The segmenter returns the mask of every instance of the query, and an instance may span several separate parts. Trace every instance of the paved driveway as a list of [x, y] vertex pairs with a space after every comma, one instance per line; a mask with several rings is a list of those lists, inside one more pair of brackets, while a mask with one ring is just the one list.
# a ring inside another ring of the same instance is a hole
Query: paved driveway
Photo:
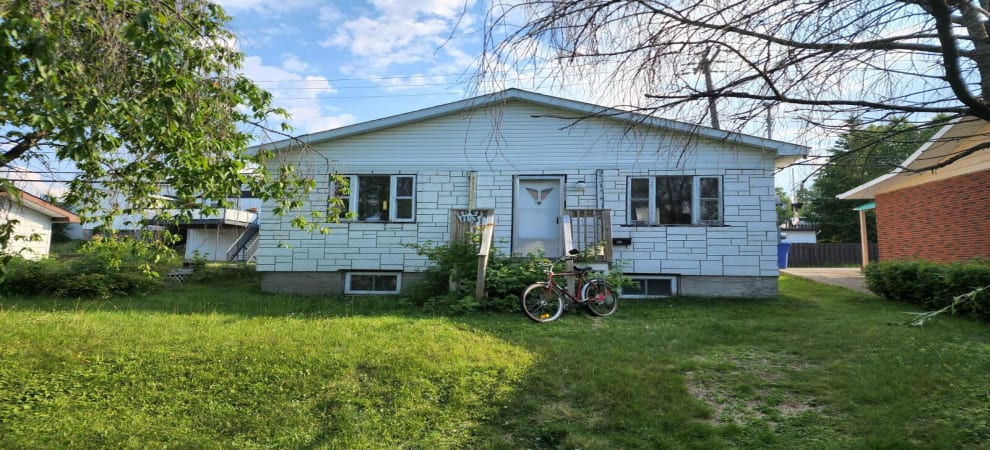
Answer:
[[780, 270], [783, 274], [809, 279], [820, 283], [838, 286], [864, 293], [872, 294], [866, 287], [864, 277], [859, 268], [789, 268]]

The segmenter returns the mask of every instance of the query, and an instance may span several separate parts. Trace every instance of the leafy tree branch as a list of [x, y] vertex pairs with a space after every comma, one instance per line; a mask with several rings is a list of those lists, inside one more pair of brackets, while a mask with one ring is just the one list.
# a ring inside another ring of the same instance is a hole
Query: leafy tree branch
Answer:
[[[226, 206], [245, 189], [274, 204], [274, 213], [288, 214], [299, 207], [314, 185], [313, 174], [301, 171], [270, 153], [249, 154], [245, 149], [269, 136], [288, 137], [289, 128], [282, 122], [288, 113], [272, 104], [272, 96], [239, 72], [244, 57], [236, 48], [236, 37], [225, 27], [230, 19], [220, 6], [203, 0], [112, 0], [51, 2], [44, 0], [8, 0], [0, 6], [0, 132], [10, 145], [0, 155], [0, 168], [26, 163], [29, 158], [42, 159], [44, 164], [70, 166], [80, 174], [69, 182], [70, 194], [66, 201], [77, 206], [84, 219], [103, 221], [108, 227], [119, 214], [139, 214], [162, 207], [159, 197], [165, 185], [181, 201], [172, 206], [179, 216], [188, 217], [193, 207], [207, 214]], [[316, 225], [305, 218], [296, 223], [311, 227]], [[266, 170], [267, 163], [278, 170]], [[291, 145], [304, 146], [299, 140]]]

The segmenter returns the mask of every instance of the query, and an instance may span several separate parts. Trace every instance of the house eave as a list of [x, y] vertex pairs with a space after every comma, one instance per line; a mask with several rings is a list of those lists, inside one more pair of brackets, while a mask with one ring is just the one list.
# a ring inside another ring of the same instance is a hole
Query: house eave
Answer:
[[419, 122], [456, 113], [465, 112], [511, 101], [521, 101], [543, 106], [556, 108], [576, 113], [574, 120], [595, 117], [605, 117], [637, 125], [642, 125], [697, 136], [722, 142], [730, 142], [767, 151], [773, 151], [776, 157], [804, 157], [809, 153], [809, 147], [682, 122], [675, 121], [638, 113], [540, 94], [514, 88], [410, 112], [274, 142], [250, 147], [247, 153], [254, 154], [263, 150], [279, 151], [292, 148], [297, 143], [311, 145]]
[[20, 190], [17, 194], [20, 199], [20, 204], [25, 207], [51, 218], [53, 223], [80, 223], [79, 216], [29, 193]]
[[836, 196], [840, 200], [866, 200], [875, 199], [877, 194], [893, 190], [907, 181], [910, 176], [917, 174], [916, 170], [932, 165], [934, 161], [952, 153], [958, 146], [960, 141], [980, 135], [978, 131], [988, 124], [982, 120], [966, 117], [961, 117], [952, 120], [944, 126], [907, 158], [901, 165], [890, 172]]

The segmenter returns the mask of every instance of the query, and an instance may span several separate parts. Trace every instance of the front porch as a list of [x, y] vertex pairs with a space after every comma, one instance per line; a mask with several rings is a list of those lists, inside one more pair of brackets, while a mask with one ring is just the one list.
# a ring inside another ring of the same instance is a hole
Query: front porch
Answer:
[[[581, 258], [590, 262], [609, 263], [613, 261], [613, 248], [611, 236], [611, 209], [567, 209], [561, 217], [559, 227], [564, 252], [575, 249], [581, 252]], [[473, 235], [483, 238], [486, 232], [492, 233], [496, 225], [495, 221], [496, 211], [492, 209], [471, 209], [461, 208], [450, 210], [449, 232], [451, 241], [466, 239]]]

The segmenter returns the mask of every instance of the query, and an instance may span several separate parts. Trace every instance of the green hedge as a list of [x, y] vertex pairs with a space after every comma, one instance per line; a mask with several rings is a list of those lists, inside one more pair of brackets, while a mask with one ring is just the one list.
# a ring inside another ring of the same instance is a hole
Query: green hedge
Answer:
[[[924, 261], [901, 261], [874, 263], [867, 266], [865, 272], [867, 287], [875, 293], [887, 299], [906, 302], [921, 306], [927, 310], [936, 310], [950, 305], [954, 297], [971, 292], [978, 288], [990, 286], [990, 260], [977, 260], [973, 262], [941, 264]], [[990, 319], [990, 291], [984, 291], [975, 296], [973, 301], [965, 303], [954, 312], [958, 315], [967, 315]]]

